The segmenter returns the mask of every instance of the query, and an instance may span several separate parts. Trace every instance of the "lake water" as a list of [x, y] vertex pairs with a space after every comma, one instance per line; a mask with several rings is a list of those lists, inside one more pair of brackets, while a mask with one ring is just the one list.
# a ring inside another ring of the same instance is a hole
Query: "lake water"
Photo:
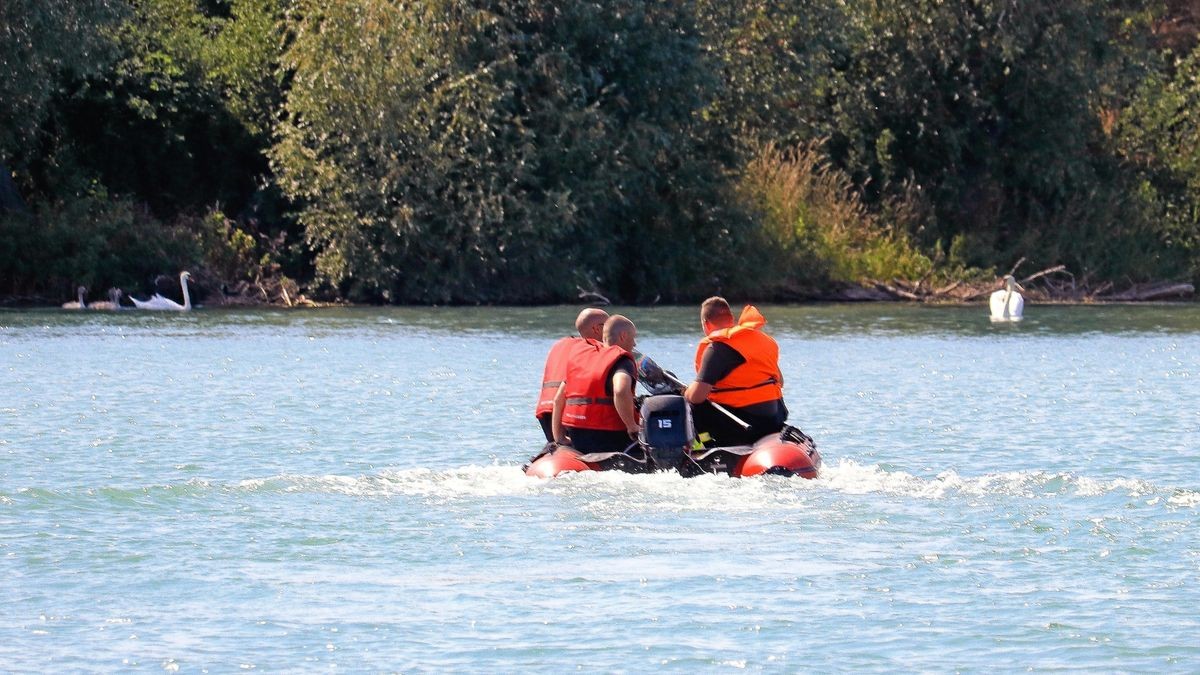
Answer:
[[[817, 439], [826, 463], [820, 480], [591, 473], [539, 481], [519, 469], [542, 442], [531, 411], [546, 349], [571, 325], [577, 308], [429, 308], [195, 312], [183, 315], [0, 311], [0, 670], [334, 671], [584, 672], [1007, 671], [1027, 669], [1200, 672], [1200, 306], [1028, 307], [1023, 325], [992, 325], [983, 307], [835, 306], [762, 307], [781, 349], [791, 420]], [[695, 307], [625, 309], [639, 325], [639, 348], [686, 377], [698, 332]]]

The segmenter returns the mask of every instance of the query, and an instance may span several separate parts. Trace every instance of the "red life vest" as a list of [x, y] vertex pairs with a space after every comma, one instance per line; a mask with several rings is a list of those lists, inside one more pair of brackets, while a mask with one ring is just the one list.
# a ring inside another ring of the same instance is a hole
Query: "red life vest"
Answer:
[[[581, 353], [568, 364], [566, 380], [566, 403], [562, 420], [563, 426], [588, 429], [626, 431], [626, 425], [617, 412], [612, 395], [606, 393], [606, 385], [611, 377], [613, 366], [623, 359], [633, 360], [631, 353], [618, 346], [614, 345]], [[636, 385], [636, 366], [632, 377]]]
[[560, 339], [552, 346], [547, 356], [544, 370], [542, 383], [535, 411], [535, 417], [552, 413], [555, 396], [560, 385], [565, 381], [567, 366], [577, 353], [598, 350], [604, 346], [600, 343], [592, 339], [575, 336], [569, 336]]
[[737, 351], [746, 360], [714, 385], [708, 399], [714, 402], [733, 407], [742, 407], [769, 401], [782, 399], [782, 377], [778, 365], [778, 346], [774, 339], [759, 330], [767, 321], [753, 305], [746, 305], [736, 325], [714, 331], [701, 340], [698, 346], [695, 359], [695, 371], [699, 372], [704, 354], [711, 343], [725, 343]]

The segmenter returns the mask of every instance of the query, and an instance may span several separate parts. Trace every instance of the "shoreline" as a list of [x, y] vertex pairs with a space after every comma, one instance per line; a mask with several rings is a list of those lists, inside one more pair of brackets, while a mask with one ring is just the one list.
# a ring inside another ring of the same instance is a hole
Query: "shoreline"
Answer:
[[[965, 276], [936, 287], [928, 275], [916, 281], [894, 278], [890, 280], [864, 279], [857, 282], [835, 282], [823, 287], [777, 287], [752, 298], [755, 302], [776, 304], [809, 303], [903, 303], [954, 306], [986, 305], [992, 293], [1003, 288], [1002, 277]], [[1129, 284], [1120, 290], [1109, 280], [1094, 285], [1086, 278], [1079, 280], [1063, 265], [1056, 265], [1016, 279], [1026, 302], [1047, 305], [1070, 305], [1184, 303], [1196, 301], [1195, 288], [1190, 282], [1161, 280]], [[333, 307], [450, 306], [534, 307], [570, 304], [574, 305], [652, 307], [661, 304], [689, 304], [703, 299], [679, 300], [668, 303], [613, 303], [601, 292], [580, 288], [574, 301], [542, 303], [438, 303], [424, 304], [356, 303], [341, 299], [315, 300], [307, 296], [293, 280], [275, 281], [237, 282], [230, 287], [222, 283], [219, 290], [198, 297], [195, 305], [210, 308], [275, 308], [288, 309]], [[61, 307], [62, 303], [40, 295], [18, 296], [0, 296], [0, 309], [53, 309]], [[1008, 273], [1013, 275], [1023, 259]], [[221, 281], [210, 279], [210, 288]], [[125, 304], [121, 309], [135, 309]]]
[[[767, 295], [754, 301], [766, 304], [906, 304], [936, 306], [983, 306], [987, 304], [989, 295], [998, 288], [995, 283], [956, 286], [954, 291], [931, 289], [922, 291], [918, 284], [894, 281], [890, 283], [877, 282], [871, 285], [851, 286], [820, 292]], [[1197, 301], [1192, 284], [1177, 282], [1154, 282], [1134, 285], [1120, 292], [1109, 293], [1080, 288], [1071, 292], [1050, 292], [1038, 287], [1026, 287], [1023, 295], [1027, 303], [1062, 306], [1115, 305], [1190, 304]], [[243, 298], [206, 299], [195, 306], [207, 309], [282, 309], [293, 310], [335, 308], [406, 307], [528, 307], [566, 305], [576, 305], [650, 307], [674, 304], [690, 304], [687, 300], [676, 303], [605, 303], [589, 302], [583, 298], [576, 302], [538, 303], [468, 303], [406, 304], [402, 305], [313, 300], [301, 295], [289, 304]], [[0, 298], [0, 311], [60, 309], [62, 304], [41, 297], [9, 296]], [[131, 306], [123, 306], [121, 310], [139, 311]]]
[[[1093, 288], [1086, 286], [1051, 287], [1026, 285], [1027, 281], [1019, 280], [1023, 287], [1021, 293], [1027, 302], [1042, 304], [1075, 305], [1104, 304], [1140, 304], [1158, 302], [1195, 302], [1195, 287], [1185, 282], [1150, 282], [1134, 284], [1120, 291], [1114, 291], [1111, 282]], [[940, 289], [923, 287], [920, 282], [915, 283], [895, 280], [891, 283], [875, 282], [870, 286], [856, 286], [826, 295], [823, 299], [836, 301], [901, 302], [936, 305], [965, 305], [986, 304], [991, 294], [1000, 288], [996, 282], [965, 284], [957, 282]]]

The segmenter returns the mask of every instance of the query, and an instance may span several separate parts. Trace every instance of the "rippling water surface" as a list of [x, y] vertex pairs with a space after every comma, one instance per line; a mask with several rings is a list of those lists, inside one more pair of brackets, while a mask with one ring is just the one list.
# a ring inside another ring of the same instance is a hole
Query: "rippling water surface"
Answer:
[[[519, 467], [541, 443], [531, 411], [545, 350], [572, 323], [577, 308], [348, 309], [283, 312], [199, 311], [185, 315], [0, 312], [0, 669], [8, 671], [90, 670], [543, 671], [862, 671], [1072, 669], [1196, 672], [1200, 667], [1200, 314], [1198, 306], [1029, 307], [1022, 325], [991, 325], [984, 309], [871, 306], [763, 307], [781, 347], [791, 419], [817, 439], [826, 461], [820, 480], [587, 474], [544, 481], [525, 477]], [[628, 308], [640, 328], [639, 347], [686, 376], [698, 331], [695, 308]]]

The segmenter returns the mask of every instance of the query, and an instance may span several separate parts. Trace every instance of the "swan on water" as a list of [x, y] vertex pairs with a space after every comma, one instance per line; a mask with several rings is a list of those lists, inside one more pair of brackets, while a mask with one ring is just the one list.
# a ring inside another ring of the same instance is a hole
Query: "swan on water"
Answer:
[[993, 322], [1016, 321], [1022, 321], [1024, 301], [1022, 296], [1019, 292], [1025, 289], [1018, 283], [1012, 275], [1006, 275], [1003, 280], [1005, 288], [992, 293], [990, 297], [990, 317]]
[[180, 283], [185, 304], [181, 305], [176, 302], [157, 293], [147, 300], [142, 301], [130, 296], [131, 301], [134, 303], [136, 309], [149, 310], [188, 311], [192, 309], [191, 301], [187, 283], [190, 278], [190, 273], [185, 271], [180, 274]]
[[77, 289], [77, 301], [66, 302], [62, 304], [62, 309], [83, 309], [87, 307], [85, 300], [85, 296], [87, 289], [86, 287], [81, 285]]
[[109, 301], [101, 301], [92, 303], [86, 307], [91, 310], [106, 310], [113, 311], [122, 309], [119, 298], [123, 296], [123, 292], [117, 288], [110, 288], [108, 293], [109, 297]]

